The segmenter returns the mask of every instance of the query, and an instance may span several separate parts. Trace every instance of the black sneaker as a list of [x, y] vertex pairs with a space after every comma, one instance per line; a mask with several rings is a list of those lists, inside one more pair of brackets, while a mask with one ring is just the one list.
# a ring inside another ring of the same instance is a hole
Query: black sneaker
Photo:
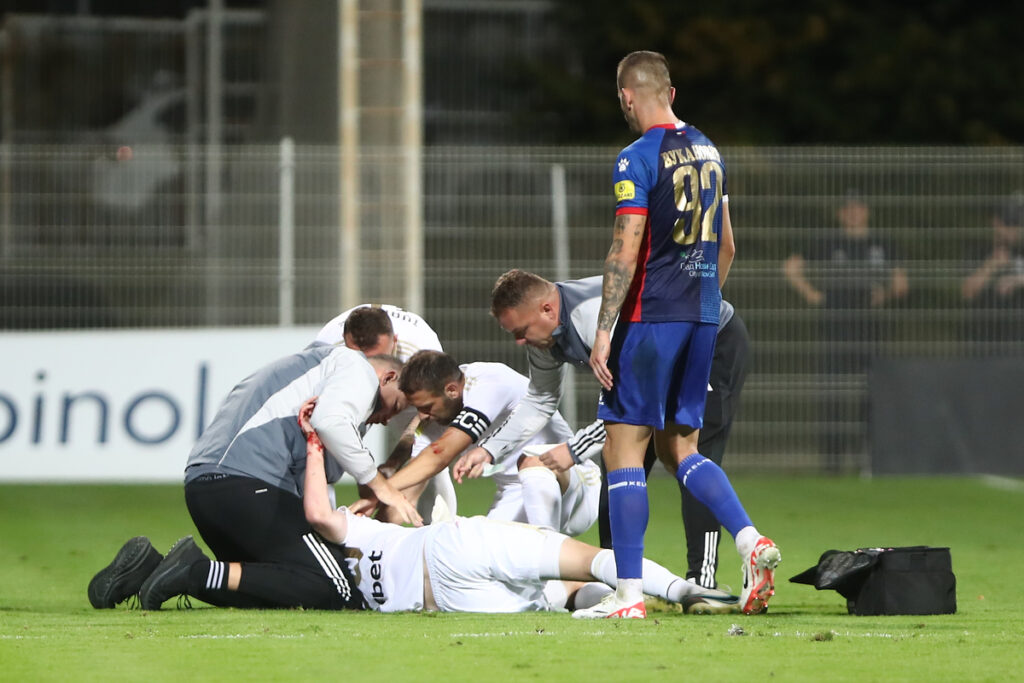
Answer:
[[139, 593], [141, 587], [146, 579], [160, 563], [163, 557], [153, 546], [148, 538], [139, 535], [127, 541], [120, 549], [112, 562], [93, 577], [88, 586], [88, 598], [94, 609], [113, 608], [119, 603]]
[[192, 536], [186, 536], [175, 543], [164, 558], [140, 587], [140, 604], [143, 610], [159, 610], [164, 602], [172, 597], [187, 594], [189, 573], [192, 565], [196, 562], [209, 559], [195, 543]]

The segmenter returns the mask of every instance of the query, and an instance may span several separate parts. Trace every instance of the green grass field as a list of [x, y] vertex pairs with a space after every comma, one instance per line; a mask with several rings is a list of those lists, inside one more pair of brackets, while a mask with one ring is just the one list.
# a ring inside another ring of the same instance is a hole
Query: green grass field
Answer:
[[[129, 536], [145, 534], [164, 552], [179, 536], [194, 532], [178, 486], [0, 486], [0, 680], [307, 680], [331, 678], [389, 681], [608, 680], [795, 681], [1004, 681], [1024, 679], [1024, 591], [1019, 583], [1024, 557], [1019, 521], [1024, 515], [1024, 483], [1015, 480], [910, 478], [876, 480], [737, 476], [733, 482], [759, 528], [774, 538], [784, 554], [769, 615], [686, 616], [670, 611], [653, 612], [644, 622], [578, 622], [561, 613], [502, 615], [337, 613], [295, 610], [258, 612], [207, 608], [153, 612], [91, 609], [85, 585]], [[838, 594], [788, 582], [789, 577], [816, 563], [821, 551], [881, 545], [951, 546], [958, 586], [958, 614], [938, 616], [853, 617]], [[678, 571], [684, 566], [674, 481], [659, 477], [651, 483], [652, 512], [647, 555]], [[492, 492], [485, 480], [461, 489], [460, 513], [482, 513]], [[739, 585], [739, 562], [729, 541], [723, 541], [719, 581]]]

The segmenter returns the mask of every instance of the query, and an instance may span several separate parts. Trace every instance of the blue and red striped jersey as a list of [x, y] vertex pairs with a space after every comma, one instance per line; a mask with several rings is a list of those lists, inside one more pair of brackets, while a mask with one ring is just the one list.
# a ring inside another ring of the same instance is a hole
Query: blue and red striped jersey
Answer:
[[718, 323], [721, 297], [718, 279], [718, 241], [722, 224], [722, 201], [727, 194], [725, 166], [715, 145], [695, 127], [681, 123], [654, 126], [619, 154], [613, 175], [617, 214], [637, 214], [646, 216], [647, 222], [635, 275], [619, 317], [626, 320], [654, 322], [683, 321]]

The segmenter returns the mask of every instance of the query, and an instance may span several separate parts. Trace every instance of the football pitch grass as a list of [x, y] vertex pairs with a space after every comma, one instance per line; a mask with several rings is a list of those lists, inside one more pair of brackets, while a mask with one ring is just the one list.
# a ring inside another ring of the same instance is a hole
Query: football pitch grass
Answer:
[[[776, 575], [776, 593], [767, 615], [688, 616], [660, 607], [644, 621], [575, 621], [562, 612], [505, 615], [341, 613], [297, 610], [249, 611], [208, 608], [194, 601], [195, 609], [178, 611], [170, 600], [161, 612], [91, 609], [86, 596], [87, 583], [129, 536], [146, 534], [163, 553], [178, 537], [195, 531], [185, 509], [180, 486], [0, 485], [0, 680], [123, 680], [127, 681], [202, 680], [550, 681], [687, 680], [718, 681], [1007, 681], [1024, 679], [1024, 533], [1024, 481], [981, 478], [839, 478], [735, 476], [734, 484], [757, 525], [780, 545], [784, 559]], [[950, 546], [957, 580], [957, 615], [850, 617], [839, 594], [787, 582], [788, 578], [815, 564], [822, 551], [884, 545]], [[684, 567], [677, 493], [672, 479], [653, 478], [646, 555], [679, 572]], [[483, 513], [493, 489], [485, 480], [460, 488], [460, 513]], [[739, 590], [739, 559], [728, 537], [722, 541], [718, 580]], [[349, 501], [355, 490], [342, 488], [338, 500]]]

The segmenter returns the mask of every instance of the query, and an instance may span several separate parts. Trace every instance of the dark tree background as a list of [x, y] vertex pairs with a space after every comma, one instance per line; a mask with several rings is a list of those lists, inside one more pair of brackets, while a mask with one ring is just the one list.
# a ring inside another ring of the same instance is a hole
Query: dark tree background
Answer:
[[1024, 51], [1024, 3], [988, 3], [971, 0], [839, 3], [827, 0], [781, 3], [728, 0], [701, 3], [646, 0], [556, 0], [556, 16], [566, 40], [549, 62], [530, 65], [539, 107], [562, 140], [577, 142], [619, 142], [630, 137], [619, 115], [614, 79], [617, 60], [634, 49], [652, 49], [667, 55], [677, 91], [675, 113], [701, 128], [720, 144], [1019, 144], [1024, 138]]
[[[457, 92], [486, 102], [513, 88], [527, 103], [506, 108], [518, 121], [488, 142], [619, 143], [632, 138], [621, 119], [615, 95], [614, 73], [618, 60], [631, 50], [652, 49], [667, 54], [677, 92], [676, 113], [701, 128], [720, 144], [1021, 144], [1024, 138], [1024, 2], [995, 3], [982, 0], [795, 0], [785, 3], [750, 0], [551, 0], [552, 11], [536, 31], [538, 41], [550, 46], [544, 59], [503, 65], [484, 82], [461, 83], [458, 88], [438, 87], [428, 79], [424, 86], [439, 99]], [[190, 9], [208, 6], [205, 0], [0, 0], [0, 20], [4, 12], [85, 13], [101, 16], [183, 17]], [[474, 55], [460, 53], [437, 32], [424, 35], [425, 51], [474, 61]], [[293, 4], [295, 12], [329, 12], [334, 0]], [[265, 8], [269, 0], [224, 0], [229, 8]], [[469, 14], [486, 8], [487, 0], [472, 0], [464, 6]], [[447, 82], [458, 76], [449, 71], [442, 75]], [[423, 0], [426, 13], [432, 11], [431, 0]], [[466, 49], [490, 49], [486, 44]]]

